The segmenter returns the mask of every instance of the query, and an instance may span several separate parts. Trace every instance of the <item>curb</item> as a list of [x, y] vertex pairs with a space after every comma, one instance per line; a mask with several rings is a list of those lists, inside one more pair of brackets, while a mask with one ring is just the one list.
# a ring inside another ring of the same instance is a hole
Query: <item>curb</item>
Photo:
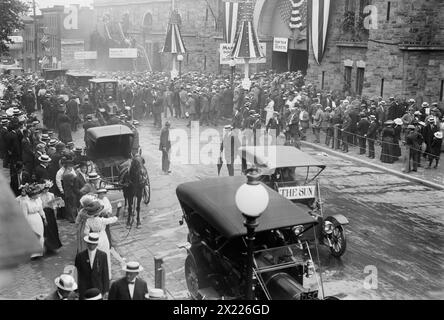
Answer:
[[444, 185], [437, 184], [433, 182], [427, 181], [423, 179], [411, 176], [401, 172], [376, 164], [369, 162], [359, 158], [342, 153], [336, 151], [316, 144], [304, 141], [301, 141], [301, 144], [310, 147], [321, 150], [326, 153], [334, 154], [334, 155], [353, 161], [359, 162], [371, 167], [384, 171], [397, 176], [434, 189], [440, 190], [444, 190]]

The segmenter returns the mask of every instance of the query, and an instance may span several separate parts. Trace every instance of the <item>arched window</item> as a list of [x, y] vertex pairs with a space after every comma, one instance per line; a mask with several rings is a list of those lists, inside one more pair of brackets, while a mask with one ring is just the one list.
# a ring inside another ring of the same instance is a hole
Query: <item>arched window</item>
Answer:
[[153, 18], [151, 13], [147, 12], [144, 16], [143, 18], [142, 27], [144, 32], [149, 33], [151, 31], [153, 23]]

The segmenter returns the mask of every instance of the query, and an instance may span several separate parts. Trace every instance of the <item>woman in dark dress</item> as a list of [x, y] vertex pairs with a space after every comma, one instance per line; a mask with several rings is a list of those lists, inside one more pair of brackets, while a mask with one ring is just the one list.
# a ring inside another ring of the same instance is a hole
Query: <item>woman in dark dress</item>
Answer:
[[403, 123], [401, 119], [395, 119], [394, 124], [394, 129], [395, 133], [394, 138], [393, 153], [394, 161], [398, 161], [401, 156], [401, 149], [399, 143], [401, 139], [402, 127]]
[[53, 184], [51, 181], [45, 181], [44, 188], [40, 197], [42, 201], [43, 208], [46, 218], [47, 224], [44, 228], [44, 242], [47, 253], [52, 253], [63, 246], [59, 238], [59, 234], [58, 227], [55, 214], [55, 209], [58, 205], [58, 202], [53, 193], [50, 193], [49, 190]]
[[59, 140], [66, 144], [73, 141], [71, 131], [71, 121], [70, 119], [67, 115], [63, 114], [59, 115], [58, 119], [59, 125], [58, 123], [59, 135]]
[[393, 158], [394, 153], [393, 148], [394, 144], [395, 132], [394, 128], [392, 126], [394, 122], [391, 120], [388, 121], [384, 123], [385, 126], [381, 133], [382, 139], [382, 148], [380, 160], [384, 163], [393, 163], [394, 161], [394, 156]]

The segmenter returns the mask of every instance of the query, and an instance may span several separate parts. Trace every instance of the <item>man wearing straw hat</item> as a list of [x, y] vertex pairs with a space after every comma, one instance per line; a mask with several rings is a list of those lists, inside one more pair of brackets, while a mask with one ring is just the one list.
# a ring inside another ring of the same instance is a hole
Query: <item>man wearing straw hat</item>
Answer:
[[[108, 262], [106, 253], [97, 249], [99, 242], [99, 234], [95, 233], [91, 233], [83, 238], [87, 245], [87, 249], [77, 254], [75, 260], [75, 264], [78, 274], [78, 284], [80, 299], [84, 300], [86, 291], [91, 288], [98, 288], [103, 295], [109, 291], [109, 275]], [[98, 201], [96, 202], [88, 208], [88, 214], [94, 214], [94, 210], [99, 211], [103, 210], [103, 208]]]
[[78, 288], [77, 284], [72, 276], [67, 274], [63, 274], [56, 278], [54, 282], [57, 287], [57, 290], [48, 295], [44, 300], [76, 300], [79, 298], [75, 292]]
[[148, 292], [148, 287], [146, 282], [138, 277], [139, 273], [143, 271], [143, 267], [137, 262], [129, 262], [121, 269], [127, 274], [122, 278], [112, 283], [110, 290], [108, 300], [145, 300], [145, 296]]

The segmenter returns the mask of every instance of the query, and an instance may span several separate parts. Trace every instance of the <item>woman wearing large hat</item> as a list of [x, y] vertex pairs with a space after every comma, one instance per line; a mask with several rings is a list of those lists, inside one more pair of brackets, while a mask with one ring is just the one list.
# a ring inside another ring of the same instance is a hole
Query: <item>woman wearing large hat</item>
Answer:
[[44, 225], [47, 225], [46, 217], [43, 208], [42, 201], [39, 197], [42, 190], [39, 185], [33, 183], [27, 190], [28, 199], [23, 204], [22, 208], [25, 215], [32, 230], [37, 237], [36, 238], [41, 249], [40, 251], [33, 254], [30, 258], [38, 258], [43, 256], [44, 250]]
[[433, 169], [437, 169], [439, 163], [442, 145], [443, 138], [443, 134], [442, 131], [438, 131], [434, 133], [434, 136], [430, 146], [430, 153], [428, 157], [429, 163], [427, 169], [430, 169], [433, 162], [434, 159], [436, 163]]
[[62, 247], [62, 244], [59, 237], [58, 225], [57, 224], [55, 212], [56, 212], [56, 208], [60, 206], [60, 201], [57, 201], [53, 193], [48, 191], [53, 187], [53, 183], [48, 180], [42, 185], [43, 189], [40, 197], [45, 215], [47, 223], [44, 229], [45, 247], [48, 252], [54, 252], [58, 249]]
[[394, 147], [395, 131], [393, 127], [394, 122], [393, 120], [389, 120], [384, 123], [385, 127], [383, 129], [381, 134], [382, 138], [382, 147], [380, 159], [383, 163], [394, 163], [395, 159], [394, 154]]
[[86, 205], [84, 208], [88, 216], [85, 224], [84, 235], [86, 236], [90, 233], [96, 233], [100, 236], [98, 245], [98, 249], [106, 253], [108, 260], [109, 274], [111, 277], [110, 245], [106, 231], [106, 226], [116, 223], [119, 219], [116, 217], [112, 217], [108, 218], [100, 217], [100, 214], [104, 211], [104, 207], [99, 200], [94, 200]]

